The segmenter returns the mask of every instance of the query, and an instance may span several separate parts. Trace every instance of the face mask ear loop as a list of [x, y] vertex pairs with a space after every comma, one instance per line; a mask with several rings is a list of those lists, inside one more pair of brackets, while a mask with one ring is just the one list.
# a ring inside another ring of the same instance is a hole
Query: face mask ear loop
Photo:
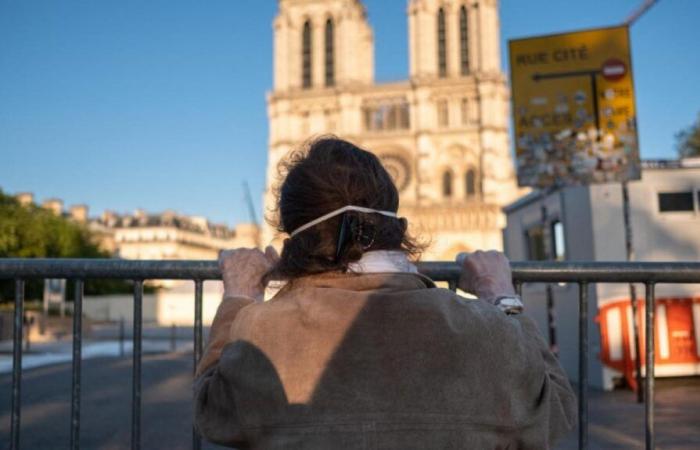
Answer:
[[335, 261], [338, 262], [339, 261], [351, 231], [347, 213], [343, 213], [341, 217], [337, 239], [336, 248]]
[[329, 219], [346, 211], [356, 211], [366, 213], [375, 213], [390, 217], [397, 218], [397, 212], [386, 211], [352, 205], [346, 205], [346, 206], [330, 212], [299, 227], [289, 233], [290, 237], [293, 237], [297, 234], [319, 223]]

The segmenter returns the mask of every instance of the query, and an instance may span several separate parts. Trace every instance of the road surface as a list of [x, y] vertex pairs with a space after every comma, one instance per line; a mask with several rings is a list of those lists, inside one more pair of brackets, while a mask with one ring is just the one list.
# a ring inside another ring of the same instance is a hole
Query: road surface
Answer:
[[[142, 448], [175, 450], [192, 448], [191, 419], [191, 391], [192, 353], [178, 352], [174, 353], [148, 354], [143, 356], [143, 373]], [[81, 448], [91, 450], [129, 449], [130, 444], [131, 378], [131, 357], [121, 358], [100, 358], [83, 361], [82, 393]], [[71, 369], [70, 362], [25, 371], [22, 380], [22, 412], [21, 449], [54, 450], [69, 447]], [[660, 448], [669, 449], [700, 448], [700, 378], [679, 380], [657, 380], [657, 443]], [[644, 406], [634, 403], [634, 395], [626, 390], [607, 393], [592, 391], [590, 401], [590, 448], [644, 448]], [[2, 374], [0, 378], [0, 395], [4, 400], [0, 405], [0, 447], [5, 448], [9, 439], [11, 374]], [[565, 449], [576, 448], [576, 430], [558, 448]], [[221, 447], [205, 444], [204, 449], [216, 449]]]

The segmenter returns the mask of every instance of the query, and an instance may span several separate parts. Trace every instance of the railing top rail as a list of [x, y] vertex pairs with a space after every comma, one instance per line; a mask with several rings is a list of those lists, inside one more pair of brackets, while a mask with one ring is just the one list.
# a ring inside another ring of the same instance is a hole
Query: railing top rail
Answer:
[[[212, 260], [135, 260], [113, 259], [78, 259], [0, 258], [0, 279], [61, 278], [75, 278], [79, 279], [102, 278], [135, 279], [184, 279], [207, 280], [220, 279], [221, 275], [217, 262]], [[649, 283], [700, 283], [700, 262], [529, 262], [512, 262], [513, 278], [519, 282], [603, 282], [626, 283], [630, 282]], [[456, 280], [460, 273], [460, 268], [455, 262], [421, 262], [417, 264], [420, 272], [434, 279], [444, 281]]]
[[[633, 262], [621, 261], [599, 262], [553, 262], [527, 261], [523, 262], [510, 262], [514, 280], [520, 282], [582, 282], [627, 283], [631, 282], [644, 283], [700, 283], [700, 262]], [[441, 280], [451, 280], [458, 279], [461, 269], [455, 262], [425, 262], [417, 264], [419, 271], [434, 279]]]

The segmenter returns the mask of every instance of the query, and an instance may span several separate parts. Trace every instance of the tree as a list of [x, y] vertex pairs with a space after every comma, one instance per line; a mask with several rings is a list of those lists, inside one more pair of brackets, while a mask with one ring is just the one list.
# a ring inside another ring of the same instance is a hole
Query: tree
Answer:
[[78, 257], [92, 258], [109, 256], [92, 241], [90, 234], [86, 228], [65, 218], [58, 216], [43, 208], [38, 207], [34, 204], [23, 206], [15, 198], [5, 195], [0, 190], [0, 257], [51, 257], [55, 258]]
[[681, 158], [694, 157], [700, 156], [700, 112], [694, 124], [676, 134], [677, 150]]
[[[101, 250], [87, 227], [32, 204], [22, 206], [14, 197], [3, 194], [0, 189], [0, 258], [10, 257], [31, 258], [37, 257], [48, 258], [105, 258], [111, 256], [106, 252]], [[132, 292], [129, 284], [120, 280], [88, 280], [85, 284], [85, 293], [95, 295]], [[39, 281], [31, 281], [26, 284], [26, 299], [40, 299], [43, 295], [43, 283]], [[0, 282], [0, 300], [6, 301], [14, 298], [14, 282], [5, 280]], [[71, 298], [72, 283], [68, 283], [67, 298]]]

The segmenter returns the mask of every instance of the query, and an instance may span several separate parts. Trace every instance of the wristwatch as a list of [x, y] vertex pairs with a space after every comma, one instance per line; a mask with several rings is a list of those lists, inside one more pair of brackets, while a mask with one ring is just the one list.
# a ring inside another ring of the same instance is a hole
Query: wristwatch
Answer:
[[508, 315], [519, 314], [523, 312], [524, 306], [520, 297], [516, 295], [497, 296], [493, 303], [496, 306]]

